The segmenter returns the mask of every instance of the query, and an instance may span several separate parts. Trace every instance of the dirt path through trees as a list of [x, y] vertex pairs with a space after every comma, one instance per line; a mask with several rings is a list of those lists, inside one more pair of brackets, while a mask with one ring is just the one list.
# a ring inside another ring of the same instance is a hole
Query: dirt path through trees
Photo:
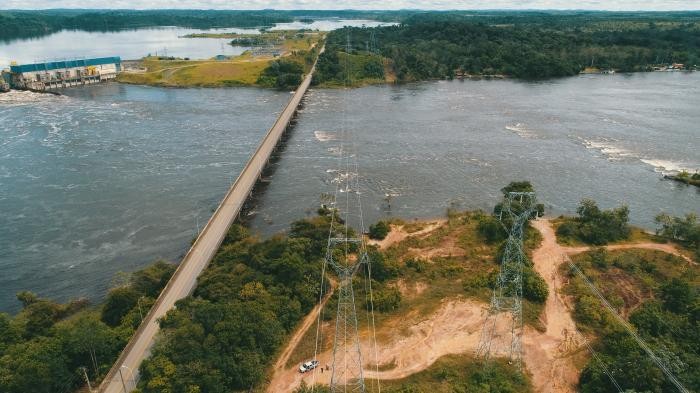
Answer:
[[[378, 335], [389, 338], [378, 344], [377, 362], [367, 332], [363, 331], [360, 338], [363, 357], [365, 378], [384, 380], [400, 379], [426, 369], [441, 357], [450, 354], [473, 354], [478, 345], [488, 305], [475, 300], [464, 298], [443, 299], [436, 311], [427, 316], [404, 315], [385, 320], [378, 329]], [[587, 354], [563, 295], [559, 293], [565, 280], [558, 272], [566, 254], [588, 251], [589, 247], [566, 247], [558, 244], [551, 222], [545, 219], [532, 220], [532, 226], [542, 234], [543, 240], [539, 248], [533, 252], [534, 269], [545, 279], [550, 292], [541, 316], [545, 329], [544, 333], [526, 325], [523, 340], [523, 358], [526, 369], [531, 374], [534, 391], [546, 393], [575, 393], [580, 373], [576, 365]], [[310, 373], [300, 374], [296, 367], [284, 369], [285, 364], [304, 332], [298, 331], [283, 353], [285, 357], [277, 362], [269, 392], [292, 392], [304, 382], [309, 385], [314, 382], [326, 385], [330, 383], [331, 371], [317, 369]], [[508, 315], [500, 315], [498, 319], [492, 354], [505, 357], [505, 350], [510, 342], [510, 320]], [[607, 249], [649, 248], [681, 255], [673, 245], [649, 243], [609, 246]], [[399, 227], [392, 226], [392, 232], [381, 246], [385, 247], [414, 234], [408, 234]], [[332, 351], [326, 351], [317, 357], [322, 367], [332, 364]], [[440, 225], [430, 225], [416, 234], [424, 235], [436, 229]], [[412, 325], [400, 330], [397, 326], [405, 326], [407, 319]], [[313, 315], [306, 318], [314, 322], [316, 315], [316, 308]], [[302, 330], [310, 328], [305, 321]], [[377, 373], [376, 363], [380, 366]]]

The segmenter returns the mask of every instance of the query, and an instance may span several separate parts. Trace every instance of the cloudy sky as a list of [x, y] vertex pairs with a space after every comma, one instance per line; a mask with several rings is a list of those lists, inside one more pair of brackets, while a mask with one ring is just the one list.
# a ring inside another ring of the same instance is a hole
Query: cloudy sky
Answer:
[[37, 9], [60, 8], [130, 8], [141, 9], [164, 8], [215, 9], [261, 9], [265, 8], [284, 9], [400, 9], [404, 8], [419, 9], [581, 9], [608, 10], [700, 10], [700, 0], [451, 0], [340, 0], [206, 0], [39, 0], [0, 0], [0, 9]]

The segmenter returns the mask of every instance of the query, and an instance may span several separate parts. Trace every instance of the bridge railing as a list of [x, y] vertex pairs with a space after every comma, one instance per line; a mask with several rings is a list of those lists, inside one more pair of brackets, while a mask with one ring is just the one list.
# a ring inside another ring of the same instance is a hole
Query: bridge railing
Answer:
[[[127, 357], [139, 340], [145, 329], [152, 323], [158, 323], [156, 314], [176, 281], [177, 282], [191, 257], [196, 251], [201, 239], [205, 237], [211, 227], [213, 222], [217, 221], [220, 212], [240, 186], [241, 182], [249, 179], [246, 192], [226, 226], [227, 230], [218, 235], [216, 250], [220, 247], [228, 229], [238, 215], [244, 203], [264, 169], [263, 163], [267, 162], [273, 149], [291, 120], [303, 96], [310, 85], [317, 61], [316, 61], [281, 113], [266, 134], [251, 156], [235, 181], [231, 186], [202, 230], [184, 257], [148, 312], [115, 362], [99, 386], [99, 392], [103, 392], [113, 382]], [[275, 141], [261, 160], [261, 151], [267, 147], [274, 134]], [[215, 255], [216, 251], [211, 255], [207, 257], [207, 262], [197, 274], [197, 277]], [[255, 169], [255, 176], [250, 177], [249, 171], [253, 170], [254, 163], [258, 165]], [[196, 282], [189, 290], [183, 298], [191, 294], [196, 286]], [[132, 372], [133, 378], [137, 379], [138, 369]], [[280, 127], [281, 121], [284, 121], [284, 126]], [[149, 349], [153, 343], [151, 338]], [[323, 53], [323, 47], [319, 53]]]

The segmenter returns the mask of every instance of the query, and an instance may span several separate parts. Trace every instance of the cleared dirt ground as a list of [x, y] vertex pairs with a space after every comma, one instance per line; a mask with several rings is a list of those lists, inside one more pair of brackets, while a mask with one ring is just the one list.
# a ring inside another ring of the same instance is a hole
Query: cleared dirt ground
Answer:
[[[382, 380], [400, 379], [428, 368], [440, 357], [451, 354], [474, 354], [479, 342], [483, 325], [487, 316], [487, 304], [477, 300], [461, 297], [443, 299], [431, 313], [423, 315], [413, 312], [387, 319], [377, 329], [378, 349], [375, 354], [367, 329], [361, 332], [360, 338], [364, 364], [364, 377]], [[542, 234], [542, 243], [533, 253], [534, 267], [547, 283], [550, 293], [540, 317], [545, 328], [542, 332], [526, 325], [523, 338], [523, 359], [535, 391], [549, 393], [574, 392], [580, 374], [577, 364], [581, 364], [588, 356], [582, 337], [577, 331], [565, 298], [560, 293], [564, 278], [559, 275], [559, 267], [564, 261], [564, 255], [587, 251], [589, 247], [565, 247], [557, 243], [555, 233], [550, 221], [545, 219], [539, 219], [532, 222], [533, 227]], [[291, 392], [304, 381], [308, 384], [329, 384], [332, 372], [325, 367], [332, 365], [332, 352], [328, 350], [318, 355], [322, 367], [309, 373], [300, 374], [296, 367], [276, 371], [268, 392]], [[392, 224], [392, 230], [383, 242], [375, 242], [382, 250], [411, 236], [425, 236], [444, 225], [444, 221], [432, 221], [413, 233], [406, 232], [402, 226]], [[496, 336], [492, 347], [494, 356], [504, 355], [510, 341], [510, 320], [508, 315], [499, 315], [497, 319]], [[681, 255], [672, 245], [648, 243], [609, 246], [610, 249], [647, 248]], [[399, 279], [396, 284], [404, 296], [415, 296], [432, 289], [421, 283], [408, 283]], [[444, 242], [436, 246], [415, 251], [424, 256], [450, 254], [458, 250], [452, 248], [451, 242]], [[285, 352], [290, 352], [295, 344], [294, 339]], [[311, 327], [304, 323], [302, 328], [307, 329]]]

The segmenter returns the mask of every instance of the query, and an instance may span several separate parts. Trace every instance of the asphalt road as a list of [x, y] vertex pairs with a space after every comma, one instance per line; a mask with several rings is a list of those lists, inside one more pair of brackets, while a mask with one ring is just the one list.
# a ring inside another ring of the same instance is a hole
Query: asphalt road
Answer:
[[173, 276], [115, 363], [100, 386], [99, 393], [119, 393], [128, 392], [135, 389], [140, 364], [149, 354], [159, 329], [158, 320], [174, 307], [177, 301], [191, 294], [196, 286], [197, 278], [214, 256], [225, 236], [230, 226], [236, 218], [262, 172], [280, 138], [285, 131], [311, 82], [312, 75], [315, 69], [315, 64], [292, 97], [287, 105], [248, 162], [184, 258]]

